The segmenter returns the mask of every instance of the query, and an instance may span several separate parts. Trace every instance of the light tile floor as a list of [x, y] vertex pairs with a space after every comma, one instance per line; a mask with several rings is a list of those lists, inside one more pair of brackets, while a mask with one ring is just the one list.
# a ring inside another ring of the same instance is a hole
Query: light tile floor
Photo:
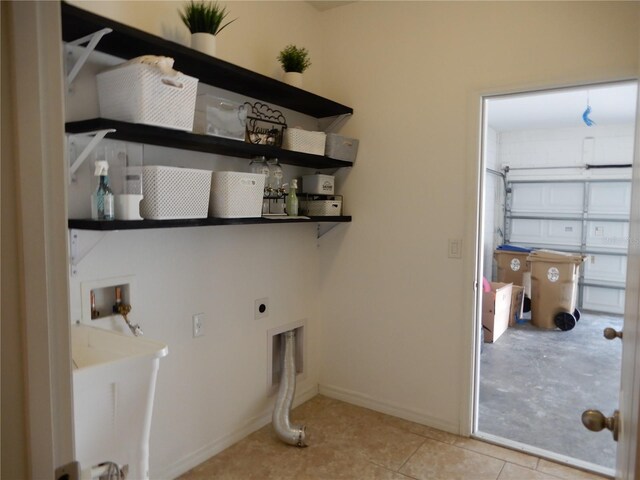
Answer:
[[475, 440], [462, 437], [319, 395], [291, 411], [292, 422], [307, 425], [309, 447], [302, 449], [285, 445], [276, 439], [269, 424], [183, 475], [180, 480], [218, 479], [223, 480], [360, 480], [468, 480], [602, 480], [599, 476], [577, 470], [518, 452]]

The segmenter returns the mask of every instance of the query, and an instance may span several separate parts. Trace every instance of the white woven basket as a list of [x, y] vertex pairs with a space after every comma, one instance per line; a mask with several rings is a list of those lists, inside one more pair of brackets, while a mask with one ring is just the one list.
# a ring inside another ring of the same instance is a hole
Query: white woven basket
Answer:
[[140, 213], [143, 218], [156, 220], [175, 219], [206, 218], [211, 186], [211, 171], [161, 166], [146, 166], [142, 168], [143, 193], [144, 197], [140, 204]]
[[297, 128], [289, 128], [285, 130], [283, 144], [283, 148], [289, 150], [319, 155], [324, 155], [325, 150], [326, 134], [323, 132], [308, 131]]
[[262, 211], [262, 205], [266, 176], [262, 174], [257, 174], [238, 172], [213, 172], [211, 189], [209, 214], [213, 217], [226, 218], [244, 218], [261, 217]]
[[300, 200], [300, 207], [303, 214], [311, 216], [340, 216], [342, 209], [342, 199], [336, 199], [332, 200]]
[[175, 76], [163, 74], [157, 67], [140, 63], [134, 63], [108, 70], [97, 75], [100, 115], [105, 118], [164, 127], [179, 130], [192, 131], [193, 125], [198, 79], [179, 73]]

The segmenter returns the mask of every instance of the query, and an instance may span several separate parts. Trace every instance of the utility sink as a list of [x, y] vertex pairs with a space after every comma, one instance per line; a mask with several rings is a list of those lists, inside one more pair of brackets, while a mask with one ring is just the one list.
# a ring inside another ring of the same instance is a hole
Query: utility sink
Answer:
[[102, 367], [119, 362], [148, 357], [162, 358], [168, 354], [168, 348], [166, 344], [141, 337], [135, 337], [112, 331], [96, 328], [81, 324], [72, 326], [72, 356], [74, 364], [74, 370], [80, 370], [88, 368]]
[[74, 396], [75, 452], [83, 472], [83, 478], [91, 478], [90, 468], [106, 461], [113, 461], [129, 472], [127, 478], [148, 479], [149, 440], [156, 381], [160, 359], [168, 354], [168, 346], [161, 342], [79, 324], [71, 327]]

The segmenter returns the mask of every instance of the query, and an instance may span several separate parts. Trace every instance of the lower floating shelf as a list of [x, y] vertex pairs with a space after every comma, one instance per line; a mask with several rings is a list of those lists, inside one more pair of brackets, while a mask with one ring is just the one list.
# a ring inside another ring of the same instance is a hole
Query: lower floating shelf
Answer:
[[351, 216], [316, 216], [314, 217], [300, 218], [276, 217], [266, 218], [262, 217], [256, 218], [236, 218], [232, 219], [214, 218], [168, 220], [137, 220], [127, 221], [123, 220], [103, 221], [87, 219], [68, 219], [68, 229], [107, 231], [147, 229], [196, 227], [209, 226], [238, 225], [288, 223], [345, 223], [353, 221]]

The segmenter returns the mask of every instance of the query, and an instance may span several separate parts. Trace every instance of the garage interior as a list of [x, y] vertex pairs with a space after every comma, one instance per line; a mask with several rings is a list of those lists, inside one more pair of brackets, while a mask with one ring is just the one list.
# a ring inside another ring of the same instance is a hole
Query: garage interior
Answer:
[[503, 245], [568, 252], [583, 256], [575, 291], [579, 319], [571, 330], [545, 329], [532, 325], [531, 312], [515, 315], [506, 331], [491, 343], [485, 343], [481, 354], [477, 436], [527, 450], [605, 474], [613, 474], [616, 448], [609, 431], [590, 432], [581, 424], [581, 413], [587, 409], [597, 409], [609, 416], [617, 407], [620, 382], [621, 341], [607, 341], [603, 335], [604, 328], [611, 327], [620, 332], [623, 326], [626, 269], [637, 85], [634, 81], [488, 98], [485, 102], [483, 275], [492, 282], [501, 281], [494, 255], [496, 248]]

